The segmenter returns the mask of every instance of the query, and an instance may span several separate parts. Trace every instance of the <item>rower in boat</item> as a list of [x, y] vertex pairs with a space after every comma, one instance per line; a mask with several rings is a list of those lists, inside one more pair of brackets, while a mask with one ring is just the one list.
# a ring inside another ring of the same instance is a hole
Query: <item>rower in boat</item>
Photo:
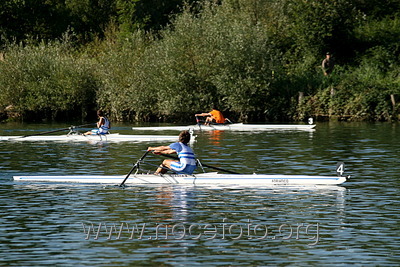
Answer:
[[111, 128], [111, 124], [107, 117], [105, 117], [103, 112], [102, 110], [98, 110], [97, 113], [99, 120], [97, 123], [97, 129], [94, 129], [85, 133], [84, 135], [100, 135], [109, 134], [109, 129]]
[[199, 121], [197, 117], [206, 117], [204, 125], [209, 125], [213, 123], [219, 124], [223, 124], [227, 122], [227, 120], [221, 112], [214, 107], [213, 107], [212, 111], [208, 112], [210, 113], [205, 113], [195, 114], [195, 116], [198, 123]]
[[169, 159], [165, 159], [161, 165], [158, 168], [155, 173], [157, 175], [161, 174], [165, 174], [169, 169], [176, 173], [181, 174], [187, 174], [191, 175], [196, 168], [196, 159], [193, 150], [187, 145], [190, 141], [191, 135], [189, 131], [185, 130], [179, 134], [179, 141], [171, 144], [167, 146], [148, 147], [147, 151], [153, 151], [154, 154], [170, 154], [177, 153], [179, 160]]

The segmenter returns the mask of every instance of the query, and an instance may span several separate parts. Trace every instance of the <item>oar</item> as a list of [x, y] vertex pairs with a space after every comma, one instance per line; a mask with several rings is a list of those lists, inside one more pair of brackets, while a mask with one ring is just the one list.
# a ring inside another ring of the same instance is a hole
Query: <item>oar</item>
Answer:
[[18, 137], [14, 137], [17, 138], [23, 138], [32, 136], [43, 135], [47, 134], [52, 133], [63, 131], [69, 130], [75, 128], [77, 128], [93, 125], [97, 124], [95, 123], [90, 123], [92, 124], [88, 124], [76, 126], [71, 126], [67, 128], [60, 129], [49, 131], [39, 133], [35, 134], [26, 135]]
[[121, 183], [119, 186], [120, 187], [122, 187], [131, 174], [134, 170], [134, 169], [138, 167], [140, 162], [145, 158], [150, 151], [146, 151], [142, 156], [133, 166], [125, 178]]
[[197, 124], [198, 125], [200, 130], [201, 130], [201, 126], [200, 119], [199, 120], [198, 116], [195, 116]]
[[[239, 174], [239, 173], [232, 171], [224, 169], [217, 167], [212, 166], [202, 163], [201, 164], [201, 165], [206, 167], [221, 171], [228, 173], [235, 174]], [[178, 157], [166, 154], [159, 154], [165, 157], [171, 158], [174, 159], [179, 159]]]
[[[199, 116], [195, 116], [197, 124], [198, 125], [200, 130], [202, 130], [201, 125], [202, 127], [202, 124], [199, 118], [197, 117]], [[209, 124], [205, 124], [205, 126], [208, 126], [214, 129], [216, 128], [210, 123]]]
[[226, 122], [227, 120], [229, 124], [233, 124], [233, 123], [229, 118], [225, 118], [226, 120]]

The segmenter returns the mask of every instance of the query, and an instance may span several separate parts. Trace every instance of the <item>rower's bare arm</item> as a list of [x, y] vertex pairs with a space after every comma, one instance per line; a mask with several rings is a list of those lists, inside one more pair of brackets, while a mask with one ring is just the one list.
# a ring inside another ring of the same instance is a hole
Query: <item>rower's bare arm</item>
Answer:
[[175, 153], [175, 150], [172, 149], [168, 146], [160, 146], [156, 147], [148, 147], [147, 151], [153, 151], [154, 154], [161, 154], [159, 153], [170, 154]]
[[148, 149], [146, 150], [151, 151], [156, 151], [169, 149], [169, 146], [160, 146], [156, 147], [148, 147]]
[[202, 113], [198, 114], [195, 114], [195, 116], [211, 116], [211, 114], [209, 113]]
[[166, 154], [172, 154], [176, 153], [176, 150], [170, 149], [166, 150], [165, 150], [161, 153]]
[[104, 119], [102, 116], [97, 123], [97, 128], [100, 128], [104, 123]]

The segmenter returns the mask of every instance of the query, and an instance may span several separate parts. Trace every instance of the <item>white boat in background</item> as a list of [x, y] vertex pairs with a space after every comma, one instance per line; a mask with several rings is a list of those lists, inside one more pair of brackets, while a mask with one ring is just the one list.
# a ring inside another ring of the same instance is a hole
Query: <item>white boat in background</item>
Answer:
[[[175, 174], [153, 175], [155, 174], [131, 174], [124, 184], [136, 185], [147, 184], [182, 184], [205, 185], [216, 185], [220, 184], [227, 185], [261, 185], [265, 186], [284, 185], [338, 185], [344, 183], [348, 178], [348, 176], [319, 176], [297, 175], [277, 175], [255, 174], [225, 174], [214, 172], [212, 173], [203, 173], [191, 175]], [[14, 176], [14, 181], [31, 182], [73, 183], [98, 184], [108, 184], [119, 185], [127, 177], [122, 175], [107, 176], [107, 175], [69, 175], [65, 176]]]
[[132, 127], [132, 130], [151, 130], [155, 131], [172, 130], [176, 130], [180, 131], [185, 130], [221, 130], [244, 131], [257, 131], [280, 130], [312, 130], [317, 126], [314, 124], [252, 124], [234, 123], [232, 124], [220, 124], [204, 125], [200, 124], [184, 126], [172, 126], [150, 127]]
[[[93, 134], [87, 135], [83, 134], [76, 129], [93, 124], [85, 124], [87, 125], [72, 126], [65, 128], [26, 135], [20, 136], [0, 136], [0, 141], [44, 141], [67, 142], [73, 141], [80, 142], [149, 142], [164, 141], [177, 142], [179, 138], [178, 135], [125, 135], [117, 133], [99, 134]], [[68, 134], [60, 135], [48, 135], [54, 133], [69, 130]], [[190, 143], [194, 142], [196, 137], [191, 130], [190, 132], [191, 136]]]
[[[144, 142], [169, 141], [171, 142], [178, 141], [178, 136], [174, 135], [124, 135], [116, 133], [115, 134], [95, 135], [70, 134], [62, 135], [43, 135], [21, 136], [0, 136], [0, 141], [44, 141], [67, 142], [83, 142], [87, 141], [92, 142]], [[195, 140], [195, 136], [192, 136], [191, 142]]]

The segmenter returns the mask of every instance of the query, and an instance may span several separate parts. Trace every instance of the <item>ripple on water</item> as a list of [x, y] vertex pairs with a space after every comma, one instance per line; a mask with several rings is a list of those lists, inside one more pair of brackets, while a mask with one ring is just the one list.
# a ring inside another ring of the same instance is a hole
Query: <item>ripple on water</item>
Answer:
[[[205, 164], [247, 173], [317, 174], [332, 175], [337, 161], [344, 161], [352, 178], [342, 186], [324, 187], [294, 187], [288, 188], [166, 185], [132, 186], [123, 189], [113, 186], [85, 185], [81, 184], [19, 183], [11, 181], [14, 174], [122, 174], [127, 172], [149, 144], [130, 143], [126, 144], [16, 143], [0, 143], [1, 173], [0, 196], [1, 214], [0, 257], [6, 266], [50, 265], [54, 266], [89, 265], [215, 265], [315, 265], [396, 265], [399, 260], [398, 248], [400, 239], [397, 233], [400, 210], [398, 191], [400, 167], [398, 156], [399, 147], [397, 128], [392, 125], [346, 124], [320, 124], [314, 133], [295, 132], [239, 133], [220, 132], [218, 136], [200, 132], [193, 149]], [[133, 226], [142, 227], [147, 224], [141, 240], [137, 231], [131, 239]], [[156, 157], [147, 160], [158, 165], [164, 158]], [[178, 238], [184, 226], [187, 233], [183, 239]], [[157, 225], [163, 235], [155, 239]], [[125, 225], [118, 240], [116, 235], [121, 226]], [[217, 231], [214, 239], [212, 230], [215, 225]], [[94, 239], [101, 223], [99, 237]], [[165, 238], [166, 226], [170, 235]], [[191, 224], [192, 236], [187, 232]], [[178, 231], [173, 235], [172, 226]]]

